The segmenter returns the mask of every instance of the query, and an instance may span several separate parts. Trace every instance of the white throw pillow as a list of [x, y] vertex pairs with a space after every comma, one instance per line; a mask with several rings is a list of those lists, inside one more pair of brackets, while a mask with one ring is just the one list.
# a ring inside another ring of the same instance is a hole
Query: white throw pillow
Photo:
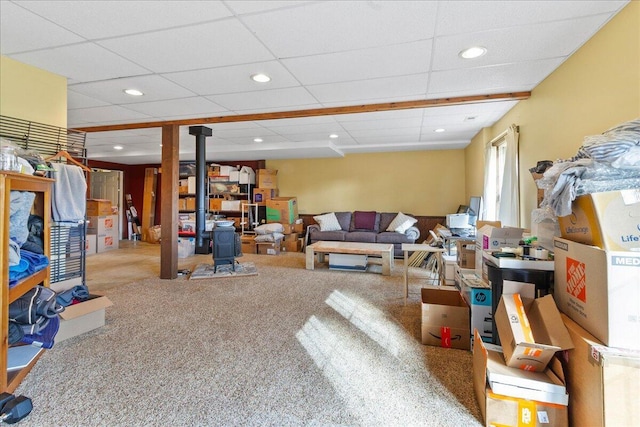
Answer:
[[285, 230], [284, 229], [283, 225], [279, 223], [266, 223], [268, 224], [263, 224], [256, 227], [254, 229], [255, 234], [260, 235], [276, 233], [281, 233]]
[[320, 226], [321, 231], [338, 231], [342, 229], [334, 212], [325, 214], [312, 217]]
[[411, 226], [417, 223], [417, 219], [411, 217], [400, 212], [397, 215], [387, 228], [386, 231], [392, 231], [404, 234]]

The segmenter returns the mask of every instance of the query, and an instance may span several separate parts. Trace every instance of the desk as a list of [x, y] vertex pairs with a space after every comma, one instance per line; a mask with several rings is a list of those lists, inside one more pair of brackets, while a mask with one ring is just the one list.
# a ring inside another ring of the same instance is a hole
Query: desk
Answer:
[[401, 247], [404, 254], [404, 274], [405, 294], [405, 298], [409, 297], [408, 296], [409, 285], [408, 284], [408, 252], [431, 252], [436, 254], [440, 272], [438, 279], [440, 283], [440, 285], [444, 285], [444, 265], [442, 259], [442, 255], [445, 251], [445, 248], [434, 247], [427, 244], [405, 244], [403, 243]]

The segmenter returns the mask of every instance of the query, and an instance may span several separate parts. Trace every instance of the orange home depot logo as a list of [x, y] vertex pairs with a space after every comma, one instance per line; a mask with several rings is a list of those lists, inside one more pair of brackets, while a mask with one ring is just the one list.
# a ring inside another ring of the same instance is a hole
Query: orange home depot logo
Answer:
[[106, 236], [104, 242], [106, 247], [110, 247], [113, 246], [114, 242], [113, 241], [113, 237], [109, 236]]
[[586, 304], [586, 285], [585, 264], [577, 260], [567, 257], [566, 262], [566, 280], [567, 284], [566, 291]]

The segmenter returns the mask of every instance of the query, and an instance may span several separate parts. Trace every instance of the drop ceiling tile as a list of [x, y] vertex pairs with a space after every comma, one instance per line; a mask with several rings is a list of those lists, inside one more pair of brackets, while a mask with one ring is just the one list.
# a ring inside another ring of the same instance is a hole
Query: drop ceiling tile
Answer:
[[13, 53], [46, 48], [85, 41], [84, 39], [77, 35], [24, 9], [18, 5], [7, 1], [0, 1], [0, 53], [3, 55], [9, 55]]
[[426, 92], [428, 78], [428, 74], [416, 74], [414, 75], [383, 78], [341, 83], [317, 85], [308, 86], [308, 90], [322, 103], [329, 102], [349, 102], [358, 103], [366, 101], [369, 103], [377, 99], [382, 99], [390, 97], [423, 96]]
[[[162, 77], [155, 75], [148, 75], [144, 76], [127, 77], [118, 79], [87, 83], [74, 84], [68, 87], [73, 91], [113, 104], [129, 104], [155, 101], [179, 98], [186, 98], [194, 96], [192, 92]], [[141, 91], [145, 94], [139, 97], [131, 96], [124, 93], [124, 89], [134, 88]]]
[[69, 110], [76, 109], [92, 107], [105, 106], [110, 104], [104, 101], [99, 100], [68, 89], [67, 92], [67, 106]]
[[224, 108], [203, 97], [191, 97], [189, 98], [182, 98], [159, 101], [130, 104], [127, 105], [127, 108], [150, 116], [159, 117], [172, 117], [179, 112], [181, 116], [207, 115], [226, 111]]
[[369, 121], [400, 119], [400, 120], [416, 118], [421, 118], [423, 114], [423, 109], [416, 108], [416, 109], [393, 110], [364, 113], [360, 113], [337, 115], [335, 116], [335, 120], [341, 123], [346, 122]]
[[[598, 15], [573, 20], [571, 26], [563, 22], [552, 22], [518, 27], [517, 33], [511, 29], [498, 29], [481, 32], [459, 34], [451, 36], [439, 37], [435, 40], [433, 67], [433, 71], [452, 69], [478, 67], [489, 65], [505, 64], [523, 61], [537, 60], [545, 58], [566, 57], [585, 41], [589, 39], [595, 32], [607, 19], [607, 15]], [[465, 60], [459, 57], [457, 53], [470, 46], [483, 46], [488, 50], [485, 55], [473, 60]]]
[[514, 91], [518, 88], [527, 88], [522, 90], [531, 90], [561, 64], [562, 60], [557, 58], [544, 60], [493, 66], [433, 72], [429, 84], [429, 97], [451, 96], [451, 94], [463, 94], [474, 95]]
[[68, 113], [68, 120], [70, 123], [74, 123], [76, 119], [84, 120], [93, 123], [100, 123], [122, 121], [142, 121], [151, 117], [119, 106], [111, 106], [87, 108], [78, 110], [70, 110]]
[[625, 5], [628, 1], [495, 1], [458, 1], [442, 1], [438, 10], [437, 29], [438, 34], [448, 34], [465, 33], [500, 28], [512, 28], [535, 23], [569, 19], [577, 17], [609, 12], [617, 10]]
[[276, 126], [298, 126], [302, 125], [331, 124], [336, 123], [335, 117], [331, 116], [311, 116], [313, 117], [289, 118], [270, 120], [262, 120], [255, 123], [261, 126], [267, 127]]
[[228, 1], [227, 6], [238, 15], [264, 12], [269, 10], [292, 7], [296, 7], [302, 5], [312, 3], [308, 1], [280, 0], [282, 1], [272, 0], [267, 1], [261, 0], [254, 1], [252, 0], [243, 0], [239, 1]]
[[219, 1], [164, 1], [155, 4], [149, 1], [130, 0], [117, 2], [111, 1], [58, 1], [20, 1], [22, 6], [49, 20], [56, 22], [63, 27], [88, 39], [97, 39], [151, 31], [194, 24], [218, 19], [231, 16], [231, 12]]
[[268, 128], [274, 132], [283, 135], [289, 135], [305, 133], [315, 133], [322, 134], [324, 139], [328, 139], [328, 134], [335, 133], [344, 132], [344, 129], [338, 123], [321, 123], [317, 124], [306, 124], [282, 126], [272, 125]]
[[216, 67], [246, 63], [268, 61], [274, 59], [273, 55], [240, 23], [236, 20], [225, 20], [212, 23], [196, 25], [136, 35], [110, 39], [98, 42], [103, 46], [124, 57], [134, 60], [139, 64], [157, 73], [164, 73]]
[[368, 129], [391, 129], [419, 127], [422, 125], [422, 117], [414, 117], [412, 118], [380, 120], [366, 120], [346, 122], [341, 123], [345, 130], [349, 132], [358, 131]]
[[251, 31], [268, 46], [277, 57], [284, 58], [350, 50], [429, 39], [434, 36], [437, 2], [403, 2], [400, 8], [396, 2], [342, 1], [344, 2], [318, 2], [301, 7], [278, 10], [242, 18]]
[[287, 68], [302, 84], [308, 85], [363, 80], [374, 78], [425, 73], [429, 71], [432, 40], [414, 42], [352, 51], [300, 57], [281, 60]]
[[379, 129], [371, 129], [353, 130], [348, 133], [355, 139], [359, 140], [360, 138], [375, 137], [402, 137], [406, 139], [418, 140], [420, 135], [420, 127], [412, 127], [408, 128]]
[[254, 138], [260, 137], [264, 139], [268, 137], [276, 136], [276, 133], [269, 129], [261, 128], [257, 126], [253, 128], [235, 129], [219, 129], [214, 124], [213, 131], [213, 135], [217, 138], [230, 139], [234, 138], [252, 142]]
[[294, 88], [288, 88], [263, 91], [247, 92], [239, 94], [226, 94], [206, 97], [219, 105], [233, 111], [240, 111], [254, 109], [280, 108], [307, 105], [317, 101], [302, 87], [296, 87]]
[[258, 135], [263, 138], [263, 142], [259, 143], [254, 142], [252, 137], [230, 136], [225, 137], [224, 139], [234, 144], [245, 145], [253, 145], [258, 147], [262, 144], [266, 144], [283, 143], [290, 142], [290, 139], [279, 135], [271, 134], [266, 136]]
[[[301, 85], [290, 72], [277, 61], [264, 62], [206, 69], [163, 74], [164, 77], [190, 90], [199, 95], [208, 95], [254, 91], [299, 86]], [[249, 77], [260, 72], [269, 75], [272, 80], [265, 84], [255, 82]]]
[[479, 130], [472, 129], [470, 130], [452, 131], [448, 131], [443, 133], [427, 132], [423, 133], [420, 138], [420, 141], [425, 142], [452, 141], [457, 141], [464, 140], [469, 141], [477, 134]]
[[13, 59], [66, 77], [76, 82], [83, 82], [109, 79], [124, 76], [131, 76], [145, 74], [149, 71], [93, 43], [83, 43], [75, 45], [54, 48], [47, 50], [36, 51], [12, 55]]

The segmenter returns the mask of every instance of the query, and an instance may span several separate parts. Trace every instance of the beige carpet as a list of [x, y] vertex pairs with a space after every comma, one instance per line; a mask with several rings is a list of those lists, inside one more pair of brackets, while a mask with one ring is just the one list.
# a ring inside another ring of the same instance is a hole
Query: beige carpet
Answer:
[[[114, 305], [107, 309], [107, 324], [103, 328], [57, 344], [44, 355], [16, 392], [33, 398], [34, 410], [21, 426], [478, 426], [482, 425], [472, 389], [471, 352], [420, 345], [419, 279], [412, 282], [410, 299], [405, 303], [401, 264], [398, 260], [392, 278], [370, 273], [330, 271], [325, 267], [305, 271], [304, 254], [291, 253], [278, 256], [244, 256], [241, 262], [254, 261], [259, 274], [255, 276], [196, 280], [178, 279], [171, 281], [151, 278], [104, 289]], [[204, 258], [195, 257], [192, 268]]]

